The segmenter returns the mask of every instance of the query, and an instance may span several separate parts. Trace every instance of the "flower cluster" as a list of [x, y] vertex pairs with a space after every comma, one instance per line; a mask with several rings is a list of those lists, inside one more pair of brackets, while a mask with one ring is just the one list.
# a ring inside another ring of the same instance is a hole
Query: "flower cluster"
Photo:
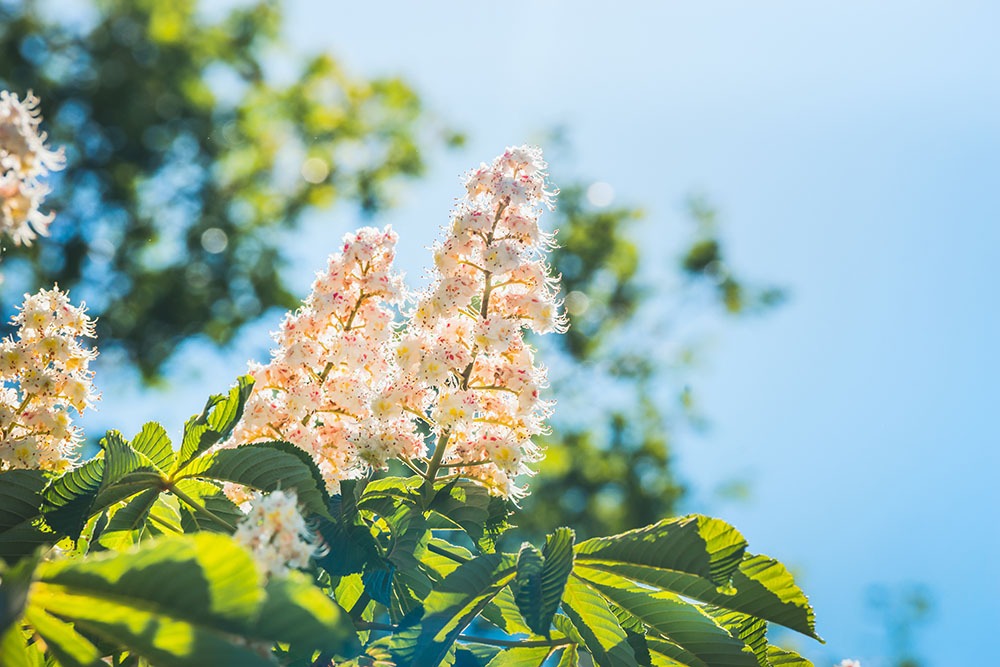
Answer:
[[482, 481], [491, 491], [514, 498], [525, 492], [515, 482], [541, 455], [531, 438], [543, 432], [552, 405], [539, 397], [546, 382], [545, 369], [535, 364], [532, 350], [522, 338], [525, 327], [541, 334], [566, 329], [558, 298], [558, 279], [553, 277], [544, 256], [554, 240], [539, 228], [539, 216], [554, 194], [546, 189], [546, 166], [538, 148], [509, 148], [489, 165], [484, 164], [466, 177], [466, 196], [455, 209], [447, 235], [434, 249], [435, 269], [433, 284], [418, 300], [409, 327], [395, 348], [401, 375], [398, 383], [414, 409], [432, 430], [436, 443], [430, 470], [445, 466], [458, 474]]
[[861, 662], [856, 660], [850, 659], [844, 659], [834, 667], [861, 667]]
[[12, 322], [18, 327], [17, 336], [0, 341], [0, 470], [15, 468], [37, 468], [60, 471], [71, 465], [81, 438], [78, 427], [73, 426], [69, 413], [70, 407], [81, 413], [96, 400], [89, 363], [97, 356], [96, 351], [81, 344], [80, 337], [94, 337], [94, 322], [87, 316], [84, 306], [72, 306], [67, 295], [56, 288], [27, 296]]
[[[434, 249], [435, 266], [430, 287], [418, 297], [400, 334], [395, 333], [390, 305], [404, 302], [402, 278], [391, 270], [397, 236], [389, 229], [366, 228], [345, 237], [341, 253], [331, 257], [327, 271], [319, 275], [302, 307], [287, 317], [275, 338], [279, 345], [268, 365], [250, 365], [256, 388], [228, 445], [284, 439], [311, 453], [332, 491], [341, 482], [398, 458], [427, 478], [435, 477], [441, 469], [480, 481], [495, 493], [515, 498], [524, 492], [515, 482], [541, 455], [531, 438], [543, 432], [552, 405], [539, 397], [547, 378], [523, 337], [525, 327], [539, 334], [566, 329], [558, 298], [558, 282], [544, 258], [554, 239], [539, 228], [539, 216], [554, 194], [546, 189], [546, 166], [537, 148], [513, 148], [467, 176], [466, 196], [454, 211], [447, 235]], [[426, 460], [427, 436], [435, 442], [432, 458]]]
[[38, 109], [38, 99], [29, 92], [22, 102], [16, 94], [0, 90], [0, 232], [11, 236], [16, 245], [28, 245], [39, 235], [47, 235], [48, 227], [54, 216], [50, 213], [42, 213], [39, 207], [50, 189], [38, 179], [64, 166], [63, 150], [53, 151], [45, 146], [46, 134], [39, 130], [41, 119]]
[[326, 271], [317, 275], [310, 294], [297, 311], [288, 315], [274, 337], [278, 344], [268, 365], [250, 365], [256, 384], [241, 421], [227, 445], [279, 439], [293, 443], [313, 456], [330, 489], [335, 491], [340, 480], [358, 476], [369, 466], [382, 467], [388, 458], [420, 456], [423, 452], [423, 440], [411, 422], [404, 419], [375, 419], [372, 406], [373, 393], [391, 373], [389, 348], [394, 311], [386, 307], [403, 299], [402, 276], [391, 271], [397, 237], [390, 227], [385, 229], [365, 228], [344, 238], [342, 252], [331, 257]]
[[316, 550], [314, 539], [298, 509], [296, 494], [292, 491], [277, 491], [255, 497], [250, 501], [248, 514], [239, 522], [233, 538], [251, 552], [256, 563], [266, 578], [287, 573], [290, 568], [304, 568], [308, 566], [309, 560]]

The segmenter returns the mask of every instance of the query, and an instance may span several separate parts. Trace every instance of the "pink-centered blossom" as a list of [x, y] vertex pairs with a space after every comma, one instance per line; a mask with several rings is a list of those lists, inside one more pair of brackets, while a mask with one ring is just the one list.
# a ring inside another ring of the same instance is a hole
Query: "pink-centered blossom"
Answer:
[[10, 236], [16, 245], [29, 245], [39, 235], [46, 235], [54, 214], [41, 212], [40, 207], [50, 188], [39, 180], [50, 173], [63, 168], [65, 160], [62, 150], [52, 151], [45, 145], [46, 134], [39, 129], [41, 118], [38, 108], [39, 99], [30, 93], [21, 101], [17, 95], [8, 91], [0, 91], [0, 233]]
[[0, 341], [0, 469], [27, 468], [61, 471], [73, 465], [81, 438], [80, 429], [73, 425], [69, 410], [80, 412], [92, 406], [97, 397], [93, 387], [93, 373], [88, 366], [98, 353], [80, 342], [81, 338], [94, 338], [94, 323], [86, 313], [84, 305], [76, 306], [71, 303], [68, 295], [57, 288], [26, 296], [13, 322], [17, 327], [16, 335]]
[[316, 543], [299, 511], [295, 492], [277, 490], [265, 495], [254, 495], [249, 499], [246, 516], [239, 521], [233, 538], [250, 552], [265, 578], [284, 575], [291, 569], [307, 567], [312, 556], [317, 550]]
[[365, 228], [344, 237], [341, 252], [331, 257], [325, 272], [317, 274], [311, 291], [298, 310], [288, 315], [274, 337], [278, 345], [267, 365], [251, 364], [250, 371], [256, 382], [242, 418], [228, 444], [285, 440], [310, 453], [332, 492], [336, 490], [341, 480], [358, 477], [369, 469], [384, 467], [389, 458], [420, 456], [424, 450], [423, 439], [408, 420], [399, 421], [399, 412], [382, 405], [377, 415], [372, 404], [390, 384], [396, 365], [389, 347], [392, 338], [394, 311], [388, 307], [404, 299], [403, 277], [392, 269], [397, 236], [388, 226], [384, 229]]
[[530, 465], [542, 457], [532, 439], [543, 432], [552, 404], [540, 398], [540, 389], [546, 386], [546, 369], [534, 363], [532, 351], [522, 338], [525, 327], [539, 333], [565, 331], [566, 321], [558, 295], [558, 280], [552, 276], [544, 255], [552, 246], [552, 236], [539, 228], [539, 215], [551, 205], [553, 194], [546, 185], [546, 166], [538, 149], [529, 147], [510, 148], [488, 165], [484, 164], [466, 176], [466, 197], [455, 209], [445, 237], [434, 249], [435, 269], [431, 286], [416, 300], [406, 331], [397, 344], [395, 357], [404, 383], [431, 398], [426, 411], [409, 411], [410, 419], [428, 424], [434, 436], [437, 460], [465, 476], [479, 480], [495, 493], [516, 498], [524, 493], [516, 478], [531, 473]]

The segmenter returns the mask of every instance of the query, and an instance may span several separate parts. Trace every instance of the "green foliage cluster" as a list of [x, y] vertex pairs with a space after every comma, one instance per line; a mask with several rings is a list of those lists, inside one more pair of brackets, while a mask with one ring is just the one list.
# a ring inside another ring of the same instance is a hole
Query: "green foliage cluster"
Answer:
[[[537, 547], [525, 542], [515, 554], [498, 551], [498, 538], [509, 529], [512, 507], [471, 481], [429, 470], [423, 475], [345, 481], [331, 498], [311, 458], [287, 443], [277, 442], [215, 450], [239, 420], [253, 382], [245, 376], [228, 393], [211, 397], [204, 411], [186, 422], [181, 447], [175, 452], [162, 426], [150, 422], [130, 441], [114, 430], [103, 439], [99, 456], [57, 477], [33, 470], [11, 470], [0, 473], [0, 642], [0, 663], [13, 666], [174, 665], [439, 665], [539, 667], [551, 659], [563, 666], [578, 665], [586, 654], [598, 666], [778, 667], [810, 665], [804, 658], [768, 643], [767, 628], [773, 622], [817, 639], [812, 608], [786, 568], [773, 558], [749, 553], [745, 539], [729, 524], [702, 515], [668, 519], [617, 535], [578, 541], [572, 528], [557, 528]], [[265, 579], [246, 550], [229, 537], [241, 513], [221, 491], [224, 482], [235, 482], [263, 492], [294, 489], [325, 547], [309, 570]]]

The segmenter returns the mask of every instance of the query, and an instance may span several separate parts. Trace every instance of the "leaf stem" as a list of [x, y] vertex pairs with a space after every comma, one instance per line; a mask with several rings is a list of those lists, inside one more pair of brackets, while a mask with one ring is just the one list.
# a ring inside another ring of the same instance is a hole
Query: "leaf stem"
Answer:
[[478, 643], [503, 647], [514, 647], [531, 648], [550, 647], [554, 648], [574, 644], [575, 642], [568, 638], [556, 640], [508, 640], [459, 634], [459, 639], [469, 642]]
[[430, 551], [459, 563], [463, 563], [469, 562], [469, 559], [457, 554], [455, 554], [432, 543], [427, 543], [426, 548]]
[[172, 493], [180, 500], [197, 511], [201, 513], [222, 527], [231, 532], [235, 532], [235, 527], [226, 520], [209, 510], [205, 506], [178, 489], [175, 485], [171, 484], [167, 486], [167, 490]]

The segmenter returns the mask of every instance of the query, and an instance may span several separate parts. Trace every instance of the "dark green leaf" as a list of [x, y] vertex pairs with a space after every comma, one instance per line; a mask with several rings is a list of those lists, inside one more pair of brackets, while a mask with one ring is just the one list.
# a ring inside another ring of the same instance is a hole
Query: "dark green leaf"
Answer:
[[199, 457], [188, 465], [178, 479], [197, 477], [239, 483], [261, 491], [294, 490], [300, 503], [311, 512], [326, 515], [329, 499], [323, 481], [314, 463], [306, 452], [284, 441], [243, 445], [232, 449], [221, 449]]
[[575, 577], [569, 577], [563, 597], [562, 608], [585, 642], [585, 646], [599, 667], [638, 667], [633, 651], [622, 628], [603, 597]]
[[57, 542], [60, 536], [52, 532], [40, 519], [40, 511], [43, 501], [43, 491], [49, 482], [46, 473], [36, 470], [9, 470], [0, 472], [0, 558], [10, 563], [34, 552], [39, 545]]
[[332, 601], [301, 572], [290, 572], [287, 576], [273, 579], [266, 586], [266, 599], [249, 634], [253, 636], [301, 645], [342, 656], [360, 649], [352, 621], [341, 607]]
[[399, 667], [415, 667], [440, 664], [451, 649], [457, 637], [495, 595], [513, 579], [515, 572], [515, 563], [511, 558], [497, 554], [485, 554], [459, 566], [439, 583], [425, 601], [425, 614], [418, 625], [398, 633], [386, 641]]
[[251, 376], [246, 375], [238, 377], [236, 386], [232, 387], [226, 395], [212, 395], [208, 400], [201, 414], [191, 417], [185, 424], [181, 450], [176, 460], [174, 472], [181, 470], [200, 454], [229, 436], [241, 417], [246, 402], [252, 391], [254, 382]]

